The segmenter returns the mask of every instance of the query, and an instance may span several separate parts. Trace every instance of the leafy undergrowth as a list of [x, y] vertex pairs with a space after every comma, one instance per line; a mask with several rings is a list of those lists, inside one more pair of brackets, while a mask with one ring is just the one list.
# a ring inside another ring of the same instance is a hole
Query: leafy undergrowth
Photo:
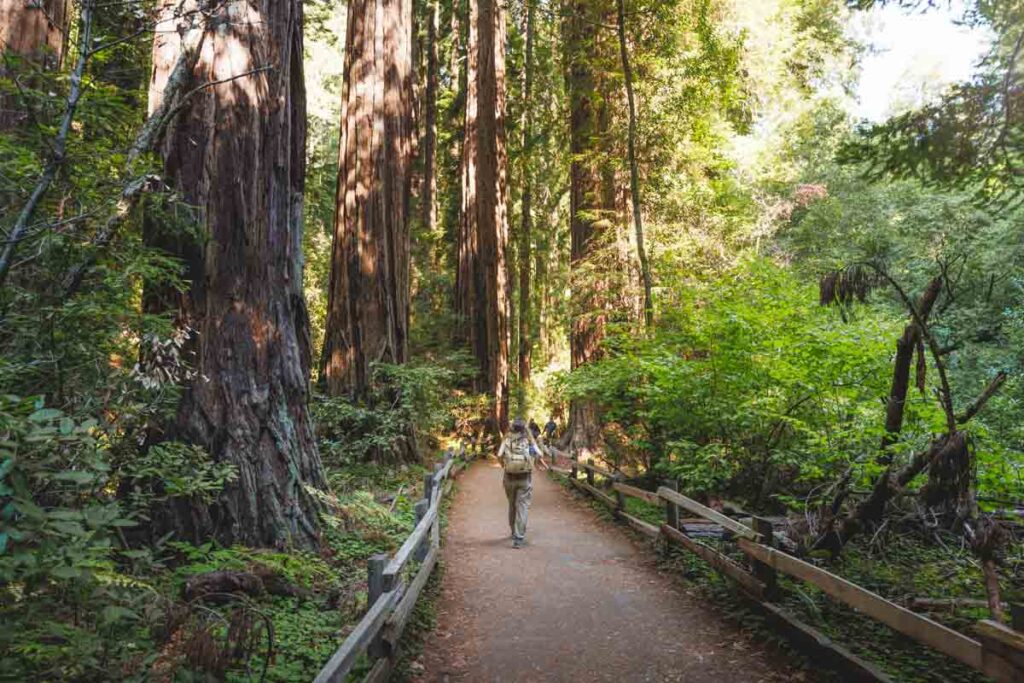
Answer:
[[[62, 579], [51, 571], [46, 582], [4, 585], [0, 599], [0, 680], [227, 680], [308, 681], [314, 677], [367, 608], [366, 561], [372, 554], [394, 551], [414, 525], [413, 503], [419, 492], [425, 468], [354, 468], [344, 481], [335, 481], [337, 495], [326, 501], [323, 544], [320, 553], [269, 551], [238, 546], [196, 545], [168, 540], [151, 550], [122, 552], [101, 561], [75, 556], [73, 546], [65, 551], [75, 572]], [[209, 593], [204, 596], [190, 594], [189, 581], [212, 572], [258, 577], [257, 585], [241, 594]]]

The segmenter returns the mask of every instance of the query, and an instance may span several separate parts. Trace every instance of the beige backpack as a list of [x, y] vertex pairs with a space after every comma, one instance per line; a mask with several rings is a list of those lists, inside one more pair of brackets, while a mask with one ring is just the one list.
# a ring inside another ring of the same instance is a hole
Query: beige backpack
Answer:
[[503, 466], [506, 473], [511, 474], [517, 474], [528, 473], [532, 471], [533, 462], [530, 456], [530, 445], [526, 435], [512, 435], [507, 443], [506, 454], [503, 462]]

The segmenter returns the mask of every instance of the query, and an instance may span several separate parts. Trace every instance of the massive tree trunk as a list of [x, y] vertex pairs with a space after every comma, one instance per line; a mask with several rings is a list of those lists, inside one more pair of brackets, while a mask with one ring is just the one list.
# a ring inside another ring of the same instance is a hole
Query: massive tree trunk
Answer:
[[[184, 388], [176, 421], [164, 436], [203, 446], [215, 460], [235, 465], [237, 476], [210, 506], [181, 500], [158, 521], [191, 538], [215, 537], [222, 542], [281, 547], [288, 545], [315, 547], [318, 542], [318, 505], [306, 487], [325, 488], [326, 484], [307, 409], [309, 366], [308, 320], [303, 296], [301, 240], [306, 133], [301, 0], [253, 0], [212, 7], [205, 43], [192, 75], [197, 90], [168, 130], [161, 149], [166, 180], [182, 194], [183, 203], [193, 207], [203, 240], [187, 251], [170, 251], [184, 258], [192, 286], [181, 305], [182, 322], [193, 328], [194, 375]], [[155, 43], [151, 103], [157, 105], [180, 46], [174, 0], [165, 0]]]
[[526, 38], [526, 56], [524, 83], [524, 114], [523, 119], [521, 228], [519, 255], [519, 267], [518, 376], [521, 387], [524, 392], [530, 381], [532, 352], [531, 317], [532, 312], [531, 299], [531, 238], [532, 216], [532, 176], [533, 170], [531, 166], [532, 105], [534, 25], [535, 9], [533, 3], [528, 3], [525, 28]]
[[434, 232], [437, 222], [436, 182], [437, 116], [438, 70], [438, 38], [439, 0], [431, 0], [429, 4], [429, 15], [427, 25], [425, 108], [425, 124], [423, 150], [423, 186], [421, 194], [421, 213], [423, 227], [430, 233]]
[[[66, 47], [71, 21], [71, 0], [40, 0], [33, 2], [26, 0], [0, 0], [0, 53], [21, 58], [35, 66], [47, 70], [57, 69], [61, 66]], [[9, 129], [21, 123], [26, 114], [17, 104], [17, 98], [0, 95], [0, 130]], [[5, 60], [0, 62], [0, 76], [4, 75], [6, 67]]]
[[324, 375], [329, 394], [367, 398], [374, 362], [403, 363], [407, 360], [409, 316], [409, 214], [412, 143], [411, 0], [355, 0], [349, 3], [339, 168], [331, 279], [323, 358]]
[[498, 0], [470, 0], [468, 79], [463, 164], [463, 214], [460, 235], [457, 305], [467, 330], [465, 334], [475, 355], [479, 370], [478, 388], [490, 398], [489, 429], [504, 431], [508, 428], [508, 374], [510, 298], [507, 264], [507, 161], [504, 120], [505, 113], [504, 14]]
[[[601, 82], [596, 61], [604, 46], [595, 35], [594, 27], [604, 23], [609, 11], [603, 2], [577, 0], [568, 7], [564, 30], [570, 114], [570, 150], [571, 154], [570, 183], [572, 299], [573, 314], [570, 336], [571, 368], [576, 369], [598, 358], [607, 320], [608, 284], [600, 267], [594, 267], [594, 257], [614, 228], [614, 188], [607, 162], [605, 146], [610, 117], [605, 90]], [[600, 422], [596, 406], [590, 401], [576, 400], [571, 403], [567, 447], [585, 455], [601, 447]]]

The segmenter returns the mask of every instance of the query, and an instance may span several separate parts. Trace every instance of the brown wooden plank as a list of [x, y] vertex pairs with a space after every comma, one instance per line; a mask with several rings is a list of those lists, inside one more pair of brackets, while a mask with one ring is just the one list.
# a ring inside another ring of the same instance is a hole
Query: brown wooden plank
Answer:
[[578, 467], [585, 470], [588, 470], [601, 475], [607, 478], [612, 479], [616, 478], [618, 475], [602, 467], [595, 465], [588, 461], [589, 462], [579, 462]]
[[998, 681], [1010, 680], [1017, 681], [1024, 681], [1024, 634], [993, 620], [982, 620], [975, 625], [974, 630], [982, 643], [984, 670], [986, 674]]
[[426, 558], [421, 565], [415, 577], [388, 619], [383, 632], [383, 638], [393, 646], [397, 645], [399, 639], [412, 613], [419, 596], [427, 582], [437, 562], [440, 550], [436, 547], [431, 549]]
[[729, 530], [738, 536], [751, 539], [756, 539], [760, 536], [752, 529], [706, 506], [664, 486], [658, 488], [658, 495], [667, 501], [714, 522]]
[[647, 536], [654, 538], [659, 537], [660, 532], [658, 526], [646, 522], [624, 512], [620, 512], [619, 516], [627, 522], [632, 527], [639, 532]]
[[431, 505], [423, 519], [418, 524], [389, 562], [384, 571], [385, 577], [395, 577], [400, 573], [411, 557], [415, 549], [429, 534], [434, 521], [438, 517], [439, 499], [435, 496]]
[[316, 677], [313, 683], [339, 683], [344, 680], [358, 657], [367, 647], [380, 630], [400, 597], [401, 587], [397, 585], [394, 589], [385, 593], [375, 602]]
[[617, 482], [613, 484], [613, 489], [619, 491], [628, 496], [638, 498], [655, 505], [664, 506], [665, 502], [657, 493], [648, 491], [625, 484]]
[[791, 556], [741, 537], [738, 544], [744, 552], [777, 570], [813, 584], [834, 598], [889, 626], [895, 630], [954, 658], [978, 670], [982, 668], [981, 644], [975, 640], [893, 603], [832, 573]]
[[713, 567], [735, 581], [747, 592], [758, 600], [764, 599], [765, 585], [752, 574], [728, 557], [705, 545], [689, 537], [664, 523], [660, 529], [661, 533], [667, 540], [692, 552], [700, 557]]
[[387, 683], [392, 672], [393, 666], [393, 662], [391, 658], [381, 658], [376, 661], [372, 669], [363, 679], [363, 683]]
[[769, 602], [752, 601], [753, 609], [762, 614], [773, 631], [783, 635], [800, 650], [806, 654], [816, 666], [823, 665], [839, 674], [839, 680], [860, 683], [892, 683], [892, 679], [874, 665], [858, 657], [811, 626], [801, 621], [782, 608]]
[[615, 499], [609, 496], [593, 486], [585, 482], [579, 482], [579, 484], [582, 488], [600, 501], [613, 508], [613, 509], [617, 507]]

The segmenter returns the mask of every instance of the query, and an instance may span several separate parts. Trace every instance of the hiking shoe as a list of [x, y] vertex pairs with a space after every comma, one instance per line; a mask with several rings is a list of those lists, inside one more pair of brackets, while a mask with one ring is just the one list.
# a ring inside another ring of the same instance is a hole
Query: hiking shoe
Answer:
[[521, 539], [514, 539], [513, 542], [512, 547], [515, 549], [519, 549], [523, 547], [524, 543], [525, 542]]

